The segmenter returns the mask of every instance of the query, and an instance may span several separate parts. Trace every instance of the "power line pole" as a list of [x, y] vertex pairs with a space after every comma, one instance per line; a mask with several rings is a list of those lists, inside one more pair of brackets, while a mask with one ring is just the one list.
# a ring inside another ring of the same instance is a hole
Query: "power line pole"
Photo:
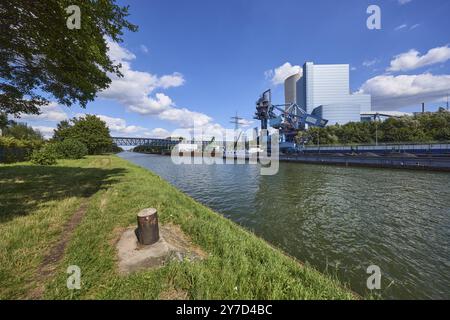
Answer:
[[235, 127], [234, 136], [234, 151], [236, 155], [236, 152], [238, 141], [240, 137], [240, 133], [238, 136], [237, 133], [239, 129], [240, 121], [244, 119], [240, 117], [239, 117], [237, 112], [236, 110], [236, 115], [233, 117], [231, 117], [232, 121], [230, 121], [230, 123], [234, 123]]
[[235, 124], [235, 130], [236, 132], [239, 128], [240, 122], [242, 120], [244, 120], [244, 118], [238, 117], [238, 114], [236, 110], [236, 115], [233, 117], [230, 118], [234, 120], [229, 122]]

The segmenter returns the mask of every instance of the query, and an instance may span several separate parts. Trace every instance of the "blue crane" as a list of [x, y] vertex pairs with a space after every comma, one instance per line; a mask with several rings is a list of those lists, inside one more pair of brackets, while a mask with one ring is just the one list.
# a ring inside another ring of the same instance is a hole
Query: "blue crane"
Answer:
[[256, 103], [256, 112], [254, 118], [261, 121], [261, 130], [267, 130], [269, 125], [273, 128], [279, 130], [281, 142], [284, 142], [293, 145], [295, 144], [295, 137], [299, 131], [305, 130], [306, 125], [318, 127], [325, 127], [328, 121], [316, 115], [308, 114], [305, 109], [294, 103], [273, 105], [271, 101], [271, 90], [269, 89], [262, 94]]

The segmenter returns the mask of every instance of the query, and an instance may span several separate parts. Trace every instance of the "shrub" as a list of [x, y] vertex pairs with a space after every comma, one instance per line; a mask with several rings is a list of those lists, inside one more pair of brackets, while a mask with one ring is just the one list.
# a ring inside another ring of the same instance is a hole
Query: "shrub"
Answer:
[[0, 137], [0, 162], [8, 163], [12, 163], [21, 161], [25, 161], [29, 160], [33, 150], [39, 149], [42, 145], [42, 141], [38, 140], [23, 140], [12, 137]]
[[65, 139], [64, 141], [58, 142], [54, 144], [55, 152], [58, 158], [69, 159], [78, 159], [82, 158], [88, 154], [88, 150], [85, 144], [77, 140], [71, 139]]
[[94, 115], [84, 115], [86, 116], [71, 119], [70, 122], [66, 121], [59, 123], [57, 128], [54, 133], [54, 140], [58, 140], [62, 141], [68, 139], [72, 139], [83, 142], [88, 150], [88, 154], [92, 155], [95, 154], [101, 154], [107, 152], [111, 152], [112, 146], [112, 141], [107, 124], [98, 117]]
[[36, 150], [32, 153], [31, 158], [31, 162], [35, 164], [42, 165], [53, 165], [57, 163], [57, 155], [54, 148], [51, 144], [48, 144], [38, 150]]

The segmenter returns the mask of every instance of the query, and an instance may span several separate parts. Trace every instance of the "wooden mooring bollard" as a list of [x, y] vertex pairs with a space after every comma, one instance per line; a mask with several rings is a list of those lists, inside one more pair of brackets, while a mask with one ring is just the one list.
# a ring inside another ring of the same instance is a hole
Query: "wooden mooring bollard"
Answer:
[[159, 228], [158, 223], [157, 210], [153, 208], [147, 208], [149, 209], [144, 209], [139, 212], [137, 216], [137, 221], [138, 227], [135, 231], [137, 238], [139, 243], [143, 245], [151, 245], [159, 241]]

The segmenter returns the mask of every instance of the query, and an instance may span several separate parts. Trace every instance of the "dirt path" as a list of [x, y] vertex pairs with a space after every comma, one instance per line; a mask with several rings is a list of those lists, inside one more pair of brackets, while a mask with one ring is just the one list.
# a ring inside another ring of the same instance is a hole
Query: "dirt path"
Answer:
[[39, 266], [37, 274], [34, 280], [37, 286], [29, 292], [28, 297], [30, 299], [41, 299], [44, 293], [46, 281], [53, 276], [56, 269], [59, 263], [62, 259], [67, 245], [70, 240], [75, 229], [81, 222], [88, 209], [88, 200], [84, 200], [72, 217], [67, 221], [64, 227], [60, 238], [51, 248], [44, 258], [40, 266]]

